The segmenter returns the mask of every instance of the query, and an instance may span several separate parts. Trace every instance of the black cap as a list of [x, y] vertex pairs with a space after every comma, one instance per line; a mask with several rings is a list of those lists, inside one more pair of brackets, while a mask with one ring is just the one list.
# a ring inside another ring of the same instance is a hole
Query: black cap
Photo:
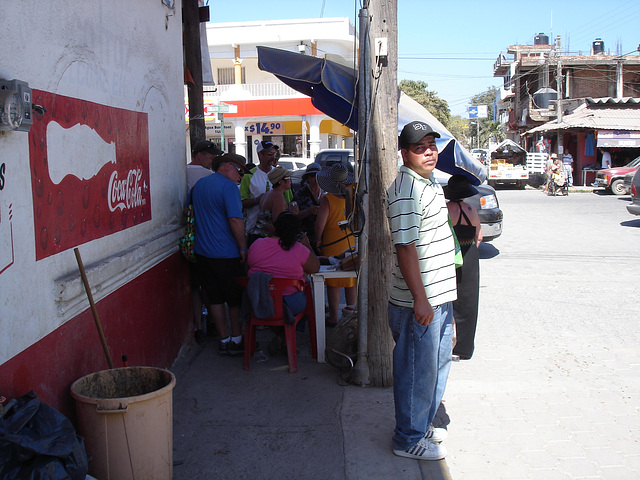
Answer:
[[208, 140], [203, 140], [196, 143], [192, 150], [192, 152], [194, 155], [200, 152], [205, 152], [210, 153], [217, 156], [223, 153], [221, 149], [214, 143]]
[[440, 134], [432, 129], [428, 124], [420, 121], [414, 121], [404, 126], [399, 138], [400, 148], [406, 148], [412, 144], [417, 143], [426, 136], [433, 136], [436, 138], [440, 138]]

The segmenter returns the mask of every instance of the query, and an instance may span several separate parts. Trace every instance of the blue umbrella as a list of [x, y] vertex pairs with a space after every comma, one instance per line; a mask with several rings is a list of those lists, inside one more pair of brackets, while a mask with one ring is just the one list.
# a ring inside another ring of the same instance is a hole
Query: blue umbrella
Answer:
[[[325, 114], [347, 126], [355, 132], [358, 128], [358, 105], [357, 84], [358, 74], [356, 70], [326, 59], [304, 55], [289, 51], [262, 46], [258, 46], [258, 65], [260, 69], [272, 73], [281, 81], [297, 91], [310, 97], [314, 106]], [[438, 169], [449, 174], [464, 174], [474, 186], [483, 182], [486, 177], [485, 167], [455, 140], [452, 134], [427, 110], [408, 96], [401, 92], [399, 99], [398, 114], [398, 133], [406, 123], [416, 120], [423, 120], [442, 136], [437, 142], [439, 152]]]
[[353, 69], [329, 60], [279, 49], [262, 46], [258, 46], [258, 65], [260, 69], [274, 74], [281, 81], [297, 91], [310, 97], [313, 105], [319, 110], [353, 130], [357, 130], [358, 117], [357, 100], [357, 72]]

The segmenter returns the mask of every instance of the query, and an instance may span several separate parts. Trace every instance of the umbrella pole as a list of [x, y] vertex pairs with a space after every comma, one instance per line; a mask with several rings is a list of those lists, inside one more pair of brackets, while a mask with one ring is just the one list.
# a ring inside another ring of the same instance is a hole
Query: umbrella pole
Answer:
[[[367, 133], [369, 102], [369, 64], [368, 17], [366, 9], [359, 9], [359, 41], [360, 49], [358, 91], [359, 98], [358, 113], [358, 132], [357, 136], [358, 156], [357, 168], [358, 180], [358, 196], [365, 196], [368, 188], [369, 175], [368, 160], [368, 137]], [[362, 203], [364, 218], [361, 234], [358, 238], [358, 254], [361, 260], [359, 264], [358, 287], [358, 341], [357, 360], [354, 370], [354, 383], [363, 386], [370, 384], [368, 345], [368, 252], [369, 211], [368, 198], [364, 198]]]

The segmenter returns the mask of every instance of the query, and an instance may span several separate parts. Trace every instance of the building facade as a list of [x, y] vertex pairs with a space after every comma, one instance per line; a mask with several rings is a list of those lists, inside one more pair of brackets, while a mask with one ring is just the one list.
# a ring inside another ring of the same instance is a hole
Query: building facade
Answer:
[[[75, 379], [108, 367], [86, 293], [74, 249], [79, 250], [114, 366], [123, 366], [122, 356], [127, 355], [129, 365], [169, 367], [190, 338], [190, 300], [187, 268], [177, 249], [186, 190], [185, 145], [183, 111], [183, 69], [181, 1], [140, 0], [133, 9], [127, 0], [56, 3], [40, 0], [32, 2], [3, 2], [4, 35], [0, 58], [0, 82], [26, 84], [32, 124], [16, 130], [5, 124], [0, 139], [0, 393], [11, 399], [33, 390], [45, 402], [73, 418], [73, 403], [68, 389]], [[25, 21], [34, 28], [25, 31]]]
[[[348, 128], [327, 116], [312, 105], [310, 98], [286, 86], [273, 75], [258, 68], [257, 46], [266, 46], [329, 59], [344, 64], [354, 66], [355, 31], [348, 18], [319, 18], [233, 23], [209, 23], [207, 27], [208, 44], [215, 87], [205, 89], [205, 125], [207, 138], [224, 146], [225, 151], [233, 151], [246, 157], [250, 161], [257, 161], [256, 146], [260, 140], [269, 140], [280, 146], [282, 154], [294, 157], [312, 158], [323, 148], [353, 148], [353, 134]], [[219, 114], [220, 103], [228, 113]]]
[[[494, 64], [494, 76], [503, 78], [504, 82], [499, 91], [498, 104], [499, 117], [508, 137], [521, 145], [529, 152], [542, 151], [549, 153], [571, 153], [575, 161], [574, 168], [576, 172], [598, 164], [599, 131], [612, 131], [611, 123], [588, 127], [562, 122], [563, 117], [567, 117], [587, 103], [616, 103], [616, 111], [637, 110], [637, 102], [620, 101], [623, 99], [640, 97], [640, 56], [637, 51], [626, 55], [613, 55], [605, 51], [604, 41], [596, 39], [590, 47], [588, 53], [562, 51], [559, 36], [554, 44], [549, 44], [549, 39], [543, 34], [534, 36], [533, 45], [511, 45], [504, 54], [500, 54]], [[629, 131], [629, 122], [625, 121], [619, 125], [625, 137], [640, 129], [640, 124]], [[615, 152], [621, 159], [637, 154], [635, 150]], [[574, 175], [578, 184], [582, 184], [581, 175]], [[609, 102], [605, 99], [618, 99], [614, 102]], [[597, 102], [587, 99], [604, 99]], [[631, 147], [621, 146], [616, 148], [622, 149]]]

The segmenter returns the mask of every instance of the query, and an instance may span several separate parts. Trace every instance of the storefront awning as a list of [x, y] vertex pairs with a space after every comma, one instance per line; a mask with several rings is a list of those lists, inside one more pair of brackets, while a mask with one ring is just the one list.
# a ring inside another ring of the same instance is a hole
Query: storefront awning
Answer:
[[528, 130], [526, 134], [549, 132], [553, 131], [574, 129], [593, 130], [632, 131], [640, 128], [640, 98], [634, 98], [615, 99], [607, 98], [598, 99], [587, 98], [583, 104], [574, 110], [571, 114], [565, 115], [560, 123], [554, 120]]

